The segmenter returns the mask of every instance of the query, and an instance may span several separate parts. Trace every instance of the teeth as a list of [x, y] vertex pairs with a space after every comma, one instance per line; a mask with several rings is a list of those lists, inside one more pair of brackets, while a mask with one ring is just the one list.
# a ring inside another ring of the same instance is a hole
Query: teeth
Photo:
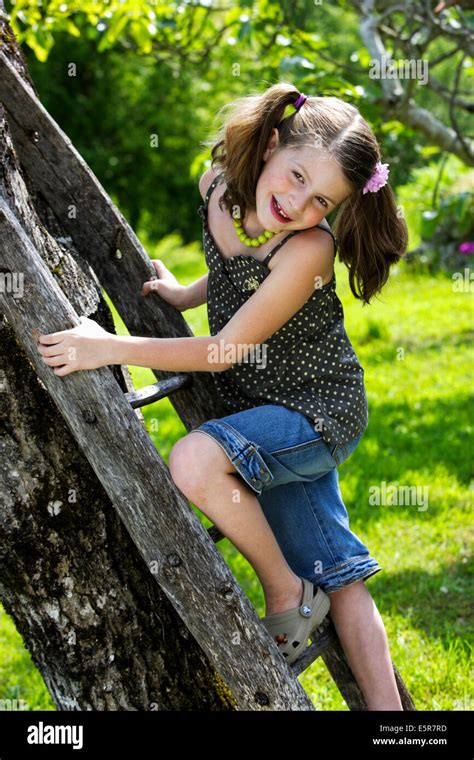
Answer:
[[289, 218], [283, 211], [280, 205], [276, 199], [275, 197], [275, 202], [278, 210], [281, 215], [286, 218], [289, 219]]

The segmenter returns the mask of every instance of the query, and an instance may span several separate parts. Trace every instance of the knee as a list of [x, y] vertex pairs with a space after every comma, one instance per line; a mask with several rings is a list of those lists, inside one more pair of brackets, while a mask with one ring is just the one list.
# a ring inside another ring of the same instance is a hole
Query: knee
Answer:
[[204, 471], [203, 462], [196, 444], [192, 436], [188, 435], [177, 441], [171, 450], [169, 457], [169, 469], [172, 480], [181, 492], [186, 496], [192, 500], [198, 498], [203, 489], [206, 478]]

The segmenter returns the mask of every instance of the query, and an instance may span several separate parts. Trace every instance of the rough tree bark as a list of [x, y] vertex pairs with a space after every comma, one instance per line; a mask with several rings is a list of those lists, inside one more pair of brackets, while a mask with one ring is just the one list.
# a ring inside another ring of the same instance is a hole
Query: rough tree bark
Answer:
[[[0, 599], [13, 620], [58, 709], [131, 710], [234, 709], [232, 697], [148, 570], [93, 471], [32, 368], [5, 318], [0, 314], [0, 494]], [[0, 192], [37, 246], [75, 309], [113, 331], [113, 321], [90, 269], [74, 249], [61, 243], [66, 236], [48, 205], [19, 165], [3, 107], [0, 103]], [[0, 15], [0, 49], [29, 82], [26, 64], [4, 15]], [[126, 368], [116, 366], [113, 371], [124, 392], [132, 387]]]

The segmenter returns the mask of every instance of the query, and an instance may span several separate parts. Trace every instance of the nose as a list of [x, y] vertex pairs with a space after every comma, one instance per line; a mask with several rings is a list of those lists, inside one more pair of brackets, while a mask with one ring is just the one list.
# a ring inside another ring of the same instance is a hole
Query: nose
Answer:
[[307, 198], [301, 192], [296, 195], [290, 196], [289, 201], [289, 206], [287, 210], [291, 218], [301, 217], [303, 213], [306, 206]]
[[304, 203], [295, 200], [295, 201], [289, 203], [288, 212], [289, 216], [293, 219], [301, 217], [304, 207]]

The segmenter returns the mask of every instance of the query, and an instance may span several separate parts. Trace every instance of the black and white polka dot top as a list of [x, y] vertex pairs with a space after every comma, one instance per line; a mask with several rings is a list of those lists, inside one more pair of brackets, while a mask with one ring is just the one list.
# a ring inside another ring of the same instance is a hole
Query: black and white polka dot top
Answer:
[[[230, 414], [265, 404], [279, 404], [304, 414], [328, 443], [344, 444], [365, 430], [368, 423], [368, 406], [364, 383], [364, 373], [344, 326], [343, 308], [335, 290], [336, 281], [334, 275], [330, 282], [315, 290], [307, 301], [284, 325], [262, 344], [239, 359], [227, 371], [212, 373], [217, 390]], [[197, 209], [203, 221], [203, 245], [209, 273], [207, 291], [208, 318], [211, 335], [216, 335], [259, 286], [270, 273], [268, 262], [285, 242], [300, 231], [292, 231], [273, 248], [262, 262], [250, 255], [237, 255], [226, 259], [222, 256], [208, 227], [207, 216], [209, 197], [222, 176], [218, 174], [207, 189], [204, 203]], [[328, 226], [317, 225], [332, 234], [336, 256], [337, 242]]]

